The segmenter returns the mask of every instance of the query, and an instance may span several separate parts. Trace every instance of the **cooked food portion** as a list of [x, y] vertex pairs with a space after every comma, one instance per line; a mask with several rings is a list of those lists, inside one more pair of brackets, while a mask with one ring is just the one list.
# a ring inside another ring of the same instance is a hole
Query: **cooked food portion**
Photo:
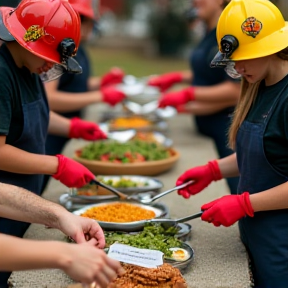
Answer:
[[189, 252], [182, 248], [176, 247], [172, 247], [174, 248], [169, 248], [170, 251], [172, 251], [171, 259], [178, 261], [185, 261], [190, 258]]
[[118, 179], [109, 179], [105, 180], [105, 178], [99, 177], [97, 177], [99, 181], [100, 181], [108, 185], [112, 186], [116, 188], [123, 188], [140, 187], [144, 187], [149, 185], [150, 184], [146, 181], [137, 181], [130, 179], [132, 178], [125, 177], [121, 177]]
[[98, 185], [93, 184], [91, 185], [86, 185], [77, 190], [77, 195], [82, 196], [94, 196], [98, 195], [97, 186]]
[[139, 140], [132, 140], [125, 143], [120, 143], [116, 141], [97, 141], [89, 144], [82, 149], [79, 156], [84, 159], [100, 161], [106, 162], [121, 163], [130, 163], [161, 160], [168, 158], [171, 156], [170, 150], [163, 146], [155, 142], [150, 142]]
[[135, 140], [139, 140], [151, 142], [157, 142], [157, 139], [155, 137], [153, 132], [146, 132], [139, 131], [135, 133], [137, 134], [131, 139]]
[[169, 264], [165, 263], [157, 268], [146, 268], [128, 264], [122, 264], [125, 270], [125, 272], [122, 276], [118, 276], [107, 288], [167, 288], [188, 288], [187, 284], [180, 271], [176, 268]]
[[127, 203], [114, 203], [98, 206], [93, 207], [87, 210], [85, 213], [81, 214], [81, 216], [91, 218], [99, 221], [108, 222], [124, 223], [152, 219], [156, 216], [154, 211], [140, 207], [140, 206]]
[[133, 234], [117, 232], [105, 232], [106, 248], [115, 243], [119, 243], [128, 245], [139, 248], [148, 249], [158, 250], [164, 253], [164, 257], [169, 258], [173, 258], [173, 252], [170, 248], [181, 246], [181, 241], [174, 237], [178, 230], [171, 231], [171, 229], [167, 230], [158, 225], [154, 225], [146, 224], [143, 230], [137, 234]]
[[[165, 263], [157, 268], [146, 268], [133, 265], [129, 264], [122, 264], [123, 268], [125, 269], [125, 273], [123, 275], [119, 276], [111, 283], [106, 288], [188, 288], [187, 284], [180, 271], [180, 270], [174, 267], [169, 264]], [[66, 288], [79, 288], [83, 287], [82, 284], [72, 284]], [[99, 286], [95, 283], [94, 283], [86, 287], [93, 288], [98, 288]]]
[[143, 128], [152, 125], [152, 122], [142, 117], [138, 116], [132, 116], [130, 117], [122, 117], [111, 120], [110, 125], [111, 128], [118, 129], [122, 129], [139, 128]]

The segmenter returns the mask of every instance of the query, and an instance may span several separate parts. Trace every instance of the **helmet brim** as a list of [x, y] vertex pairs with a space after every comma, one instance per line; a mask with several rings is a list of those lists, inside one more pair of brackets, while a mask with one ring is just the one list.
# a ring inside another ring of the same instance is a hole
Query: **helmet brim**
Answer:
[[15, 41], [15, 39], [14, 37], [9, 31], [6, 27], [4, 23], [3, 19], [7, 14], [11, 13], [14, 9], [10, 7], [1, 7], [0, 10], [0, 39], [7, 42]]

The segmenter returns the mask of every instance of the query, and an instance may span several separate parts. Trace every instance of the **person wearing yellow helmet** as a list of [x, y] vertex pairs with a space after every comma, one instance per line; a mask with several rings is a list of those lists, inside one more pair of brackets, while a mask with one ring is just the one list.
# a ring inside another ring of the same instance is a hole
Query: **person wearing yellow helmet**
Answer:
[[[203, 38], [197, 46], [193, 49], [190, 59], [190, 71], [182, 71], [170, 72], [154, 77], [149, 80], [149, 84], [160, 88], [163, 92], [158, 103], [160, 107], [172, 106], [176, 108], [179, 113], [185, 113], [192, 116], [198, 132], [212, 140], [217, 152], [218, 157], [224, 157], [232, 154], [233, 152], [227, 145], [227, 131], [231, 122], [231, 115], [239, 98], [240, 92], [240, 85], [239, 81], [235, 81], [220, 69], [216, 70], [211, 69], [210, 63], [218, 49], [216, 37], [216, 28], [217, 22], [221, 13], [230, 0], [193, 0], [193, 7], [195, 11], [193, 17], [201, 21], [204, 25], [206, 30]], [[231, 194], [237, 194], [238, 177], [226, 179]], [[180, 83], [189, 85], [183, 89], [165, 92], [175, 84]]]
[[288, 24], [277, 7], [268, 0], [232, 0], [220, 16], [217, 28], [217, 39], [219, 47], [219, 51], [211, 62], [211, 67], [223, 67], [230, 76], [242, 79], [241, 96], [233, 117], [229, 133], [229, 145], [236, 151], [233, 155], [211, 162], [206, 166], [192, 168], [178, 178], [177, 185], [192, 179], [196, 180], [194, 184], [179, 191], [179, 195], [188, 196], [193, 195], [201, 191], [213, 181], [239, 175], [238, 195], [228, 195], [215, 200], [202, 206], [202, 220], [212, 223], [216, 226], [229, 226], [238, 221], [242, 241], [246, 248], [250, 258], [255, 287], [260, 288], [282, 288], [287, 287], [288, 279], [288, 178], [288, 154], [287, 149], [288, 133]]
[[[90, 0], [68, 0], [75, 11], [80, 14], [81, 24], [81, 40], [75, 58], [82, 68], [83, 72], [80, 74], [63, 74], [59, 79], [45, 83], [45, 87], [49, 104], [51, 110], [58, 113], [67, 118], [71, 118], [73, 122], [77, 123], [83, 115], [83, 109], [91, 104], [100, 103], [105, 103], [111, 106], [114, 106], [122, 101], [125, 97], [124, 93], [116, 89], [113, 85], [120, 83], [125, 75], [121, 69], [116, 67], [111, 68], [106, 74], [101, 77], [91, 76], [90, 60], [86, 51], [85, 46], [93, 34], [93, 28], [99, 20], [100, 1]], [[62, 152], [69, 138], [58, 135], [48, 134], [46, 141], [46, 153], [49, 155], [54, 155]], [[50, 175], [45, 175], [42, 190], [44, 191], [50, 178]]]

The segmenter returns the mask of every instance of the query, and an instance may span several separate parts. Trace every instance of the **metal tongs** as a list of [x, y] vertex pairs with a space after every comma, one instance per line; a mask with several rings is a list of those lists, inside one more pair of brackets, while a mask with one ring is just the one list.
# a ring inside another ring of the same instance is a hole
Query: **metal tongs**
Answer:
[[163, 218], [152, 219], [146, 222], [149, 223], [156, 223], [161, 225], [165, 230], [171, 228], [171, 227], [175, 227], [179, 224], [177, 223], [183, 223], [193, 219], [201, 217], [201, 216], [203, 213], [203, 211], [199, 212], [195, 214], [192, 214], [192, 215], [177, 219], [173, 219]]
[[106, 189], [116, 195], [120, 200], [127, 201], [132, 201], [137, 202], [143, 204], [149, 204], [162, 197], [176, 190], [178, 190], [190, 185], [195, 181], [191, 180], [181, 185], [175, 186], [174, 188], [170, 189], [158, 194], [152, 198], [150, 199], [140, 199], [136, 196], [138, 195], [127, 195], [119, 191], [113, 187], [98, 181], [99, 180], [94, 179], [89, 183], [91, 184], [95, 184]]

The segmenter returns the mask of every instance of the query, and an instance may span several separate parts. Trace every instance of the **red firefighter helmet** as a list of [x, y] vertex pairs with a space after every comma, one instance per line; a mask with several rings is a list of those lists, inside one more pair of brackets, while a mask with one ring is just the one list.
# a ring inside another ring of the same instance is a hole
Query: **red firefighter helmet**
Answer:
[[87, 17], [94, 20], [98, 20], [99, 16], [99, 0], [69, 0], [70, 5], [71, 4], [75, 11], [77, 11], [79, 14]]
[[80, 40], [80, 17], [71, 6], [67, 0], [22, 0], [18, 6], [14, 9], [9, 7], [0, 7], [0, 38], [5, 41], [12, 41], [16, 40], [20, 45], [34, 54], [48, 61], [62, 65], [70, 72], [81, 73], [81, 66], [71, 57], [76, 54]]

